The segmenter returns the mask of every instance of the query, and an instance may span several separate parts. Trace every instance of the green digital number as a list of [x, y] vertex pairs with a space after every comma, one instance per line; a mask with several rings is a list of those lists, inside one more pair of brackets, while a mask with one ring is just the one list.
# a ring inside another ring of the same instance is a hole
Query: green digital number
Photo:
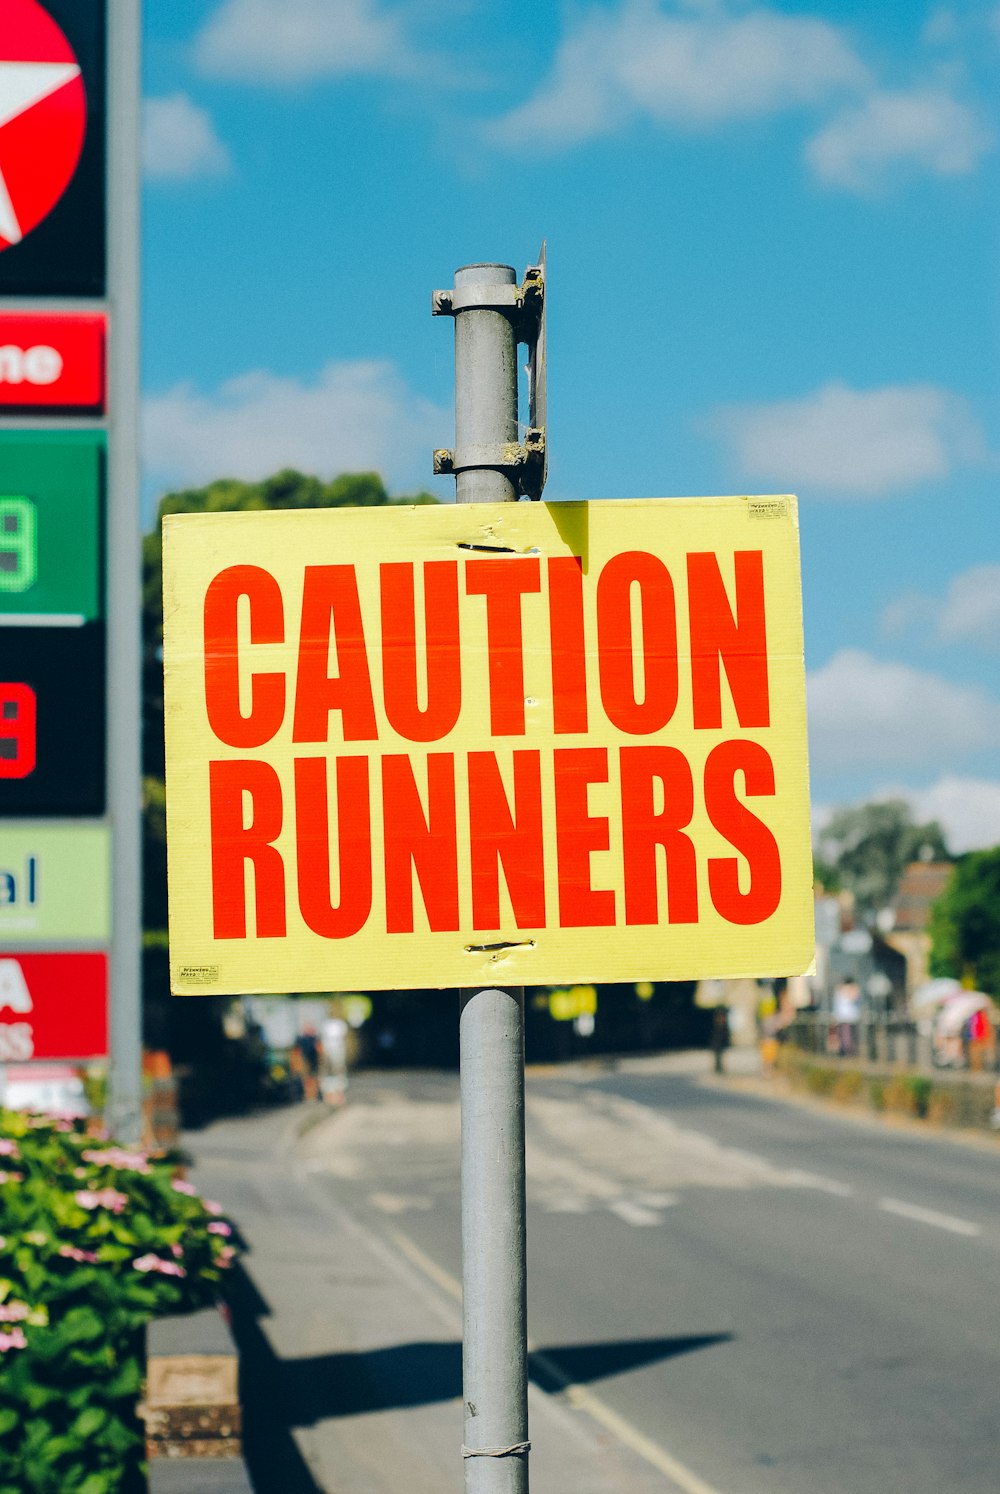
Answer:
[[18, 496], [0, 497], [0, 592], [23, 592], [34, 584], [37, 574], [37, 548], [35, 506], [30, 498]]

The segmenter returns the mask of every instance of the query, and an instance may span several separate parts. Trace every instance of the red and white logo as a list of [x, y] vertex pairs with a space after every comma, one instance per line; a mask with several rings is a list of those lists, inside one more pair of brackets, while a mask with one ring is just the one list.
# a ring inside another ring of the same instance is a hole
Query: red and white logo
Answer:
[[87, 116], [86, 97], [79, 65], [70, 44], [58, 25], [36, 0], [3, 0], [0, 34], [0, 252], [19, 242], [51, 212], [73, 177], [83, 145]]

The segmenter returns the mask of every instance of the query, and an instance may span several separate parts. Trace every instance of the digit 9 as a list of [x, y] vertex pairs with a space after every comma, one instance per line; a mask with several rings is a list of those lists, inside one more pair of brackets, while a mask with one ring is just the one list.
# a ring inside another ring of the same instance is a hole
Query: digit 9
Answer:
[[23, 683], [0, 683], [0, 780], [25, 778], [34, 770], [36, 762], [36, 694], [31, 687]]

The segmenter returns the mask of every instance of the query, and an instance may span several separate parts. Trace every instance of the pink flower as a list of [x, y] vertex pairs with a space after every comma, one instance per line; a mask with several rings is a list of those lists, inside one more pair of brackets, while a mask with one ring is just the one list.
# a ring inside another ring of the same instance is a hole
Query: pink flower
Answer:
[[16, 1171], [0, 1171], [0, 1185], [12, 1182], [18, 1182], [23, 1180], [23, 1173]]
[[79, 1190], [74, 1196], [77, 1203], [84, 1209], [106, 1208], [117, 1214], [121, 1213], [128, 1204], [128, 1196], [112, 1188], [106, 1188], [101, 1190]]
[[8, 1333], [0, 1332], [0, 1353], [5, 1352], [10, 1349], [23, 1349], [27, 1347], [27, 1340], [23, 1331], [20, 1327], [16, 1326]]
[[14, 1140], [6, 1138], [0, 1138], [0, 1156], [7, 1156], [15, 1158], [19, 1157], [19, 1150], [17, 1144]]
[[0, 1304], [0, 1322], [19, 1322], [27, 1319], [31, 1310], [25, 1302], [13, 1301], [6, 1304]]
[[90, 1149], [82, 1152], [83, 1160], [102, 1166], [111, 1166], [136, 1171], [143, 1174], [149, 1174], [151, 1170], [146, 1155], [141, 1152], [131, 1152], [121, 1148], [111, 1147], [102, 1149]]
[[83, 1179], [87, 1177], [87, 1169], [83, 1167], [78, 1167], [73, 1170], [73, 1176], [79, 1179]]
[[189, 1196], [198, 1197], [198, 1191], [192, 1184], [182, 1179], [174, 1178], [171, 1185], [176, 1192]]
[[61, 1245], [57, 1251], [60, 1256], [82, 1263], [98, 1263], [98, 1257], [96, 1253], [68, 1245]]
[[208, 1233], [224, 1236], [229, 1236], [233, 1233], [230, 1225], [220, 1220], [214, 1220], [208, 1224], [207, 1229]]
[[221, 1204], [212, 1200], [204, 1199], [203, 1204], [206, 1211], [211, 1214], [218, 1215], [222, 1213], [223, 1209]]
[[133, 1268], [143, 1273], [154, 1272], [168, 1276], [185, 1277], [186, 1270], [174, 1261], [165, 1260], [151, 1253], [149, 1253], [132, 1261]]
[[183, 1257], [183, 1247], [178, 1243], [173, 1243], [170, 1248], [174, 1257], [179, 1259]]
[[229, 1266], [236, 1254], [235, 1249], [231, 1246], [227, 1245], [222, 1248], [217, 1258], [218, 1265]]

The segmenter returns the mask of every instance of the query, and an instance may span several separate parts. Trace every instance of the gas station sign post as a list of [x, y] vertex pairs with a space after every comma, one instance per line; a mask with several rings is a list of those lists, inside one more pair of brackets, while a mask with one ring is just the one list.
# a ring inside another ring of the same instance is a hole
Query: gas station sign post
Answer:
[[140, 538], [137, 512], [139, 3], [110, 6], [103, 0], [5, 0], [0, 49], [0, 1063], [35, 1059], [110, 1057], [108, 1126], [124, 1141], [138, 1141], [141, 1127], [140, 922]]

